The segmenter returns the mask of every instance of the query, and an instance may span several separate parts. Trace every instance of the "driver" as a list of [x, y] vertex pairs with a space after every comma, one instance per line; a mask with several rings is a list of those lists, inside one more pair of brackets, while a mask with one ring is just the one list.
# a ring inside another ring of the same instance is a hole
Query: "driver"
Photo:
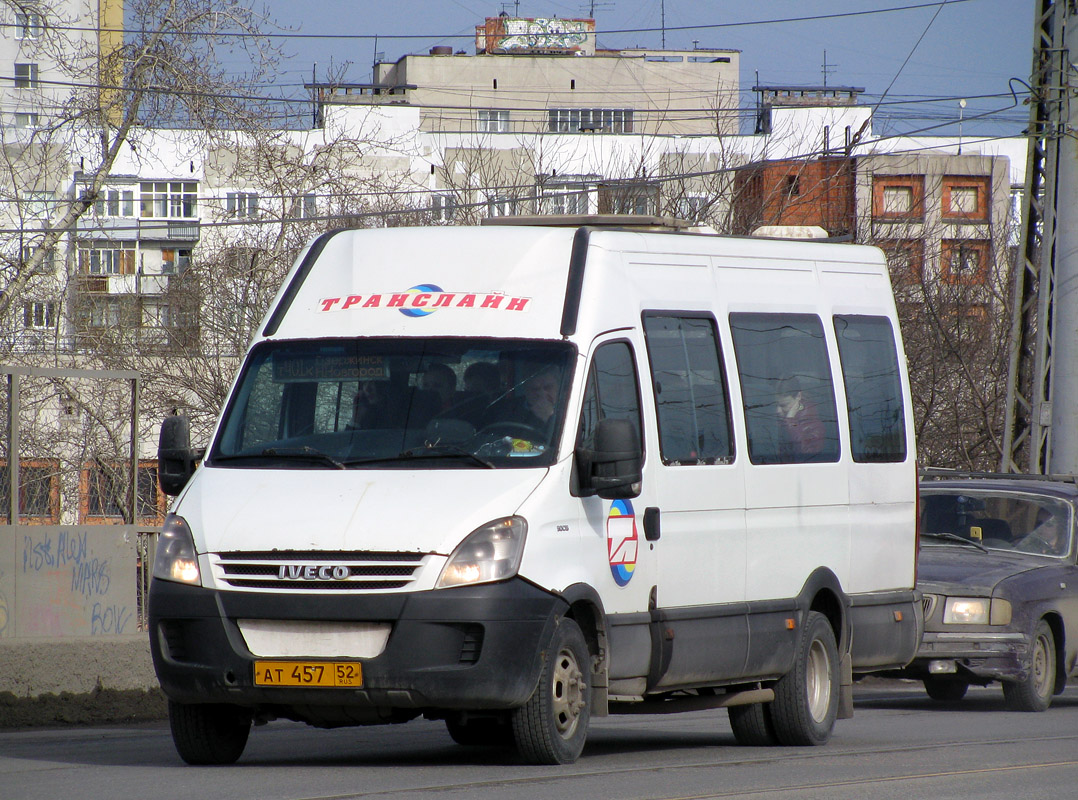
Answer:
[[525, 381], [522, 388], [522, 398], [503, 407], [492, 422], [501, 423], [514, 423], [531, 429], [537, 432], [549, 435], [554, 420], [560, 381], [558, 367], [547, 366], [534, 374]]
[[1034, 529], [1017, 543], [1016, 549], [1049, 555], [1058, 555], [1062, 554], [1067, 545], [1067, 538], [1065, 534], [1063, 516], [1042, 510], [1038, 516], [1038, 523]]

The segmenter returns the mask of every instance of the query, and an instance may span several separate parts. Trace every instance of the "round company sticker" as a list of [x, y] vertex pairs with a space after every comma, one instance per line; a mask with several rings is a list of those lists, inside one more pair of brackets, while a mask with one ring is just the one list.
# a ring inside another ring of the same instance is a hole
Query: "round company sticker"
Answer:
[[608, 558], [613, 578], [619, 586], [626, 586], [634, 574], [637, 560], [638, 542], [636, 519], [631, 501], [618, 499], [612, 503], [607, 520], [607, 534]]
[[[405, 294], [425, 294], [442, 293], [443, 289], [430, 283], [409, 288]], [[412, 307], [399, 309], [402, 314], [412, 317], [422, 317], [433, 313], [433, 309], [429, 308]]]

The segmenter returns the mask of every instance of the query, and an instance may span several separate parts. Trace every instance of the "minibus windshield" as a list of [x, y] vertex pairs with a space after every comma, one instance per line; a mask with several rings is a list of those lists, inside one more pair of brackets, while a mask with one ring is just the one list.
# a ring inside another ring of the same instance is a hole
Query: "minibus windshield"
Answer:
[[521, 340], [365, 338], [361, 339], [264, 342], [252, 350], [225, 412], [223, 422], [207, 460], [212, 466], [271, 469], [478, 469], [548, 466], [554, 459], [571, 379], [574, 348], [566, 343]]

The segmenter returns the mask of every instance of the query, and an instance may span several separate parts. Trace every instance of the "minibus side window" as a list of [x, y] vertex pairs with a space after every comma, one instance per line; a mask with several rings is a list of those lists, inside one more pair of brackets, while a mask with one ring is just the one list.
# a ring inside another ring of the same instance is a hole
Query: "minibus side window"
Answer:
[[855, 462], [905, 462], [907, 451], [902, 392], [896, 343], [891, 323], [886, 317], [835, 315], [834, 322], [846, 395], [851, 441], [851, 454]]
[[715, 324], [712, 317], [645, 314], [643, 322], [651, 369], [651, 376], [657, 412], [661, 455], [664, 464], [685, 465], [725, 464], [733, 462], [733, 452], [727, 386]]
[[782, 464], [838, 461], [840, 451], [835, 397], [822, 322], [817, 315], [804, 314], [731, 313], [730, 321], [745, 413], [750, 461], [755, 464]]
[[597, 423], [604, 418], [628, 419], [633, 423], [642, 448], [641, 423], [638, 384], [632, 351], [628, 343], [619, 341], [604, 344], [596, 350], [588, 376], [581, 415], [578, 443], [584, 447], [591, 447]]

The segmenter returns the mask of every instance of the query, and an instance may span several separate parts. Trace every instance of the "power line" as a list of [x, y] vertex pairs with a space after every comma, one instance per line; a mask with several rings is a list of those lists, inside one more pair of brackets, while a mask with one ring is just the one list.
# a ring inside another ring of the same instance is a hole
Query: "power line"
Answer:
[[[973, 0], [938, 0], [933, 2], [911, 4], [886, 8], [747, 21], [714, 23], [669, 27], [627, 28], [595, 32], [602, 35], [633, 34], [692, 31], [820, 21], [895, 13], [977, 1]], [[474, 33], [451, 34], [335, 34], [269, 33], [238, 31], [165, 31], [166, 35], [176, 35], [196, 37], [233, 38], [365, 40], [426, 40], [433, 39], [446, 40], [457, 39], [474, 41]], [[46, 25], [47, 30], [99, 33], [103, 31], [137, 35], [159, 34], [159, 29], [139, 28], [109, 28], [78, 26], [62, 26]], [[16, 27], [16, 23], [0, 23], [0, 27]]]

